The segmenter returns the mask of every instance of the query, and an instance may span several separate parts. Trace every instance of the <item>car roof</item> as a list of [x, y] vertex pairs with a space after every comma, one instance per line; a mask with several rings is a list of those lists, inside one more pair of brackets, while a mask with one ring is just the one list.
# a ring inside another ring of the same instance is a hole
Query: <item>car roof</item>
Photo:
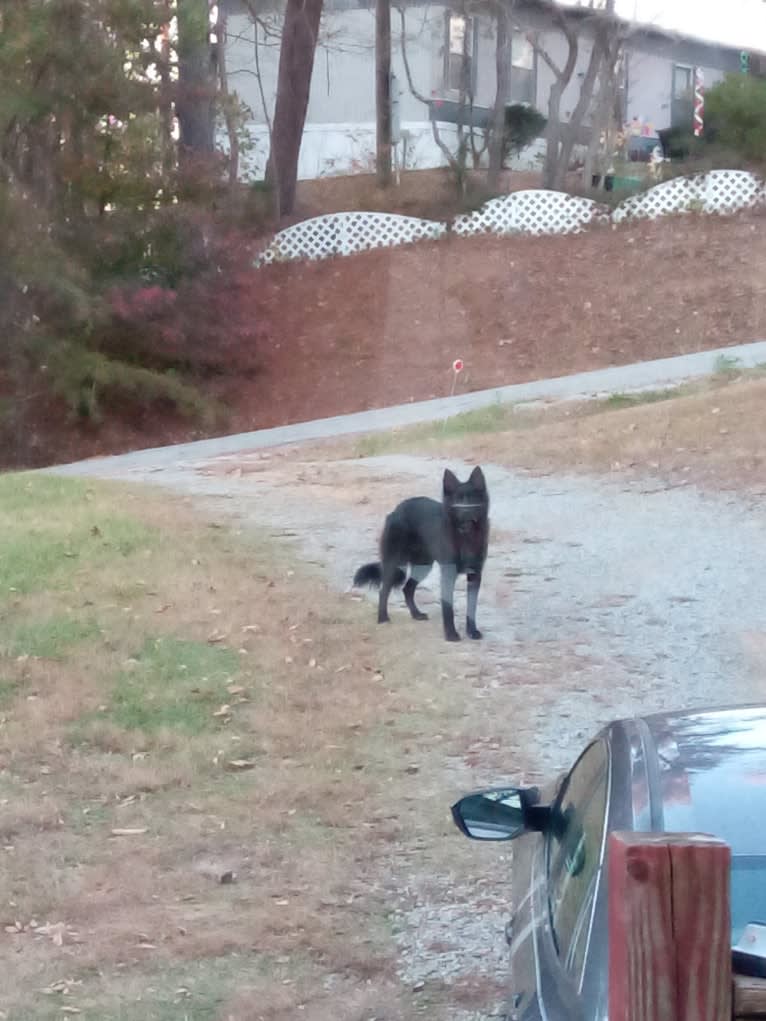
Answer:
[[766, 855], [766, 704], [748, 705], [655, 714], [643, 717], [656, 751], [663, 813], [663, 828], [670, 832], [695, 832], [712, 834], [726, 840], [735, 855]]

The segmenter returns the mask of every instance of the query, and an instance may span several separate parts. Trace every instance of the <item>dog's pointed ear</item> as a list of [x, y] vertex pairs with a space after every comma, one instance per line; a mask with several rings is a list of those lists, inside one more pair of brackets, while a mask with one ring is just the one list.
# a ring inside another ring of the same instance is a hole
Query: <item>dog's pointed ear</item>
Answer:
[[449, 469], [445, 469], [443, 480], [443, 492], [446, 497], [454, 494], [460, 484], [459, 481], [453, 472]]
[[480, 466], [476, 466], [473, 470], [468, 481], [475, 488], [481, 490], [486, 490], [486, 481], [482, 470]]

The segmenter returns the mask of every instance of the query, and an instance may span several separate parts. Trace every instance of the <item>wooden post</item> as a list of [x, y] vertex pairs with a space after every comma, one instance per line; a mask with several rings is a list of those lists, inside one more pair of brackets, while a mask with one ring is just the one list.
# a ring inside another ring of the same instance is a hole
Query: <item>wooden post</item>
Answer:
[[608, 869], [609, 909], [609, 1021], [727, 1021], [731, 1020], [732, 978], [729, 887], [731, 851], [726, 844], [714, 837], [694, 834], [646, 834], [619, 832], [610, 834]]
[[386, 188], [391, 184], [392, 153], [391, 80], [391, 0], [376, 0], [376, 22], [375, 43], [376, 65], [376, 160], [377, 182], [379, 187]]

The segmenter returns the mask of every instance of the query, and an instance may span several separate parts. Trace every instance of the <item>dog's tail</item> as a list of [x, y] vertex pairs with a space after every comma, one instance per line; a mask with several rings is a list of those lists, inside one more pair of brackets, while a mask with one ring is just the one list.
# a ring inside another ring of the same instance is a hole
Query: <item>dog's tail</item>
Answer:
[[[380, 562], [373, 562], [364, 565], [357, 570], [354, 576], [353, 583], [354, 587], [379, 587], [382, 582], [382, 567]], [[393, 584], [398, 588], [405, 584], [406, 574], [403, 569], [397, 568]]]

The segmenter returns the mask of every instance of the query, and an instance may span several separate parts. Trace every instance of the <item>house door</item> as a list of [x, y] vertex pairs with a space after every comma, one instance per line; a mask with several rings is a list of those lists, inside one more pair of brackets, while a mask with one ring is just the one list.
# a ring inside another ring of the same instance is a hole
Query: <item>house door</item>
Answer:
[[671, 107], [671, 127], [691, 131], [693, 126], [694, 82], [694, 69], [690, 66], [675, 64], [673, 68]]

